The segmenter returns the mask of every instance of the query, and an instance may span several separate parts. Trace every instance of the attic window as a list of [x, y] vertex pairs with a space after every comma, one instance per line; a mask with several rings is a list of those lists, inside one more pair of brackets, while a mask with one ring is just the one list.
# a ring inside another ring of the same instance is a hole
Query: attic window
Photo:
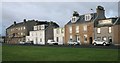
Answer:
[[90, 21], [91, 20], [91, 16], [92, 15], [88, 14], [86, 15], [85, 16], [85, 21]]
[[75, 23], [78, 19], [80, 17], [73, 16], [71, 20], [72, 23]]
[[74, 18], [73, 16], [72, 21], [75, 21], [75, 17]]

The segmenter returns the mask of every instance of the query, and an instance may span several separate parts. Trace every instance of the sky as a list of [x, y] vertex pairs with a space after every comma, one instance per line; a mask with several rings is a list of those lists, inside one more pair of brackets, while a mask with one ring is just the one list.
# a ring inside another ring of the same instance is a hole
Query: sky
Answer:
[[[33, 19], [43, 21], [41, 20], [53, 21], [60, 25], [60, 27], [64, 27], [65, 24], [71, 19], [73, 12], [73, 11], [77, 11], [80, 15], [96, 12], [96, 7], [99, 5], [103, 6], [105, 9], [105, 13], [106, 17], [113, 17], [118, 16], [118, 3], [116, 2], [2, 2], [2, 6], [0, 7], [1, 11], [0, 9], [1, 14], [0, 16], [2, 16], [2, 21], [0, 21], [1, 24], [2, 22], [2, 26], [0, 26], [0, 31], [1, 29], [0, 33], [3, 35], [5, 35], [5, 29], [11, 25], [14, 21], [18, 22], [16, 23], [23, 22], [23, 19], [31, 20]], [[89, 10], [92, 9], [93, 9], [93, 11]]]

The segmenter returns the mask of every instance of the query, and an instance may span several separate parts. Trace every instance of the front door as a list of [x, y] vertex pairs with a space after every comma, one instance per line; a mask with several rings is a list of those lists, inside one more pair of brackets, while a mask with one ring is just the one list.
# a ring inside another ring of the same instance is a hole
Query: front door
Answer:
[[92, 44], [92, 37], [89, 38], [89, 43]]
[[76, 35], [76, 41], [79, 42], [80, 42], [80, 36], [78, 35]]

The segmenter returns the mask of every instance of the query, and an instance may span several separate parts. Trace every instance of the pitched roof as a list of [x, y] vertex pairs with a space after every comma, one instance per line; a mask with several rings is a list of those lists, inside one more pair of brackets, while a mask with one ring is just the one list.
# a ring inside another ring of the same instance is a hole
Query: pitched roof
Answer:
[[[92, 16], [90, 21], [85, 21], [85, 15], [80, 15], [78, 19], [75, 23], [76, 24], [78, 24], [88, 22], [92, 21], [97, 17], [97, 13], [91, 13], [91, 17]], [[69, 25], [72, 24], [71, 20], [65, 25]]]
[[21, 26], [25, 26], [31, 23], [37, 25], [45, 24], [48, 25], [51, 23], [59, 27], [60, 26], [56, 23], [51, 21], [51, 22], [44, 21], [40, 21], [36, 20], [37, 21], [33, 20], [29, 20], [25, 22], [21, 22], [19, 23], [13, 24], [6, 29], [17, 27]]

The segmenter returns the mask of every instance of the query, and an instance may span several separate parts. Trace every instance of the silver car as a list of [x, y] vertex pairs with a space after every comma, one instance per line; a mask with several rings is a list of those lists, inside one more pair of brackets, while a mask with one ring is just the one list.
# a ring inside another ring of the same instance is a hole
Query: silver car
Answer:
[[94, 39], [96, 40], [93, 40], [93, 45], [96, 45], [94, 46], [98, 45], [102, 45], [107, 46], [105, 45], [110, 45], [110, 43], [106, 41], [102, 41], [98, 40]]

